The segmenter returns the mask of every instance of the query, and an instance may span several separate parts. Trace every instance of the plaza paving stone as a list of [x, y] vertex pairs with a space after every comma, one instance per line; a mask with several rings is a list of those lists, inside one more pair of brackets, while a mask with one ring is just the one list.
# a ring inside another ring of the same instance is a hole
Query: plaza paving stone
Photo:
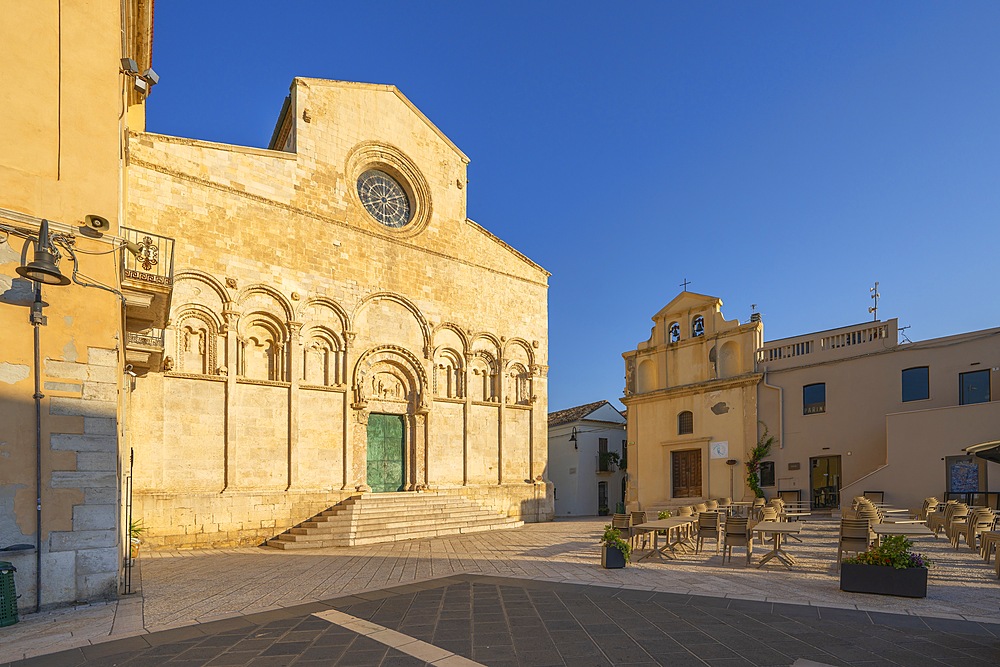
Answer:
[[[18, 625], [0, 629], [0, 663], [28, 657], [17, 665], [234, 665], [238, 664], [415, 665], [579, 665], [659, 664], [686, 665], [808, 665], [1000, 665], [1000, 587], [991, 569], [967, 549], [956, 552], [943, 540], [923, 540], [916, 546], [939, 562], [930, 577], [928, 598], [919, 600], [840, 593], [835, 565], [836, 521], [810, 521], [800, 543], [788, 545], [800, 564], [791, 570], [779, 565], [746, 568], [739, 558], [727, 564], [711, 550], [664, 563], [648, 560], [618, 571], [600, 569], [597, 542], [604, 521], [584, 519], [532, 525], [513, 530], [375, 546], [288, 553], [254, 548], [146, 554], [142, 560], [142, 594], [119, 602], [24, 616]], [[332, 609], [357, 620], [343, 624], [320, 617]]]

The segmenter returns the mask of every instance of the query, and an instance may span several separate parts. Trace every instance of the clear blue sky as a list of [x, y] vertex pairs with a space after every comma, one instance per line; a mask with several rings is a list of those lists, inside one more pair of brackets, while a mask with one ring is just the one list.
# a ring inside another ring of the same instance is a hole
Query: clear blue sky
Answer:
[[470, 157], [469, 216], [550, 270], [550, 410], [622, 396], [622, 353], [648, 337], [652, 315], [675, 296], [684, 277], [693, 291], [720, 296], [726, 317], [747, 320], [753, 302], [763, 314], [767, 340], [866, 321], [872, 282], [880, 281], [882, 320], [897, 316], [913, 341], [1000, 325], [1000, 33], [1000, 2], [433, 2], [223, 1], [158, 0], [153, 63], [162, 80], [149, 98], [149, 131], [264, 147], [294, 75], [395, 84]]

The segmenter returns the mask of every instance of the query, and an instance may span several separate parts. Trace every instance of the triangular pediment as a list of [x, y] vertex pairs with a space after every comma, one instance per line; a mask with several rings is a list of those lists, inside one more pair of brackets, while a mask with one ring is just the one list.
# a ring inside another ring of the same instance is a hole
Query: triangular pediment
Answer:
[[692, 310], [709, 308], [716, 310], [720, 310], [723, 302], [717, 297], [697, 293], [688, 291], [684, 291], [679, 294], [653, 316], [653, 321], [675, 314], [687, 312]]

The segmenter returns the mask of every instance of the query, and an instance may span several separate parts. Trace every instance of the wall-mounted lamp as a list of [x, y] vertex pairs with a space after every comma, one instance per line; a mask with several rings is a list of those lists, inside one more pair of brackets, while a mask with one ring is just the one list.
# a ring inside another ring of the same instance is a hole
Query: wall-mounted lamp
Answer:
[[569, 441], [573, 443], [574, 449], [578, 449], [578, 432], [576, 427], [573, 427], [571, 435]]

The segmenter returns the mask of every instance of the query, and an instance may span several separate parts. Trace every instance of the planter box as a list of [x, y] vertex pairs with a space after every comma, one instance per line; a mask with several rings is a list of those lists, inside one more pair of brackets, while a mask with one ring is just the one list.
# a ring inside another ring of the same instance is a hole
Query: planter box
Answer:
[[602, 557], [601, 561], [602, 565], [605, 569], [613, 569], [624, 568], [626, 565], [625, 556], [619, 549], [612, 547], [602, 547]]
[[923, 567], [898, 569], [892, 567], [845, 563], [841, 565], [840, 582], [840, 589], [844, 591], [920, 598], [926, 597], [928, 569]]

